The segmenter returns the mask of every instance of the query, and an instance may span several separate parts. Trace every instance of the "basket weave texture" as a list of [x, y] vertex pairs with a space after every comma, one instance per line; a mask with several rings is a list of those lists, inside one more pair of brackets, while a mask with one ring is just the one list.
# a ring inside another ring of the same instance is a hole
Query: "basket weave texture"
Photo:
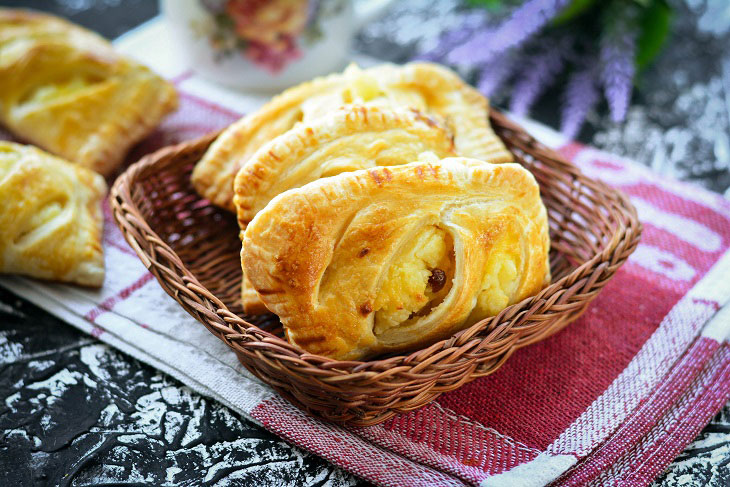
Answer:
[[235, 217], [198, 196], [189, 182], [191, 171], [217, 134], [157, 151], [134, 164], [116, 180], [110, 195], [114, 216], [125, 238], [166, 292], [235, 352], [242, 364], [290, 401], [309, 412], [332, 421], [362, 426], [380, 423], [396, 414], [420, 408], [442, 394], [477, 378], [493, 373], [519, 348], [548, 337], [579, 317], [636, 247], [642, 230], [635, 209], [624, 194], [584, 175], [575, 166], [539, 142], [495, 110], [490, 117], [494, 129], [519, 162], [535, 175], [548, 211], [551, 240], [550, 258], [553, 282], [534, 297], [528, 298], [446, 339], [413, 353], [367, 361], [338, 361], [308, 353], [284, 340], [280, 323], [274, 315], [245, 316], [240, 305], [240, 244]]

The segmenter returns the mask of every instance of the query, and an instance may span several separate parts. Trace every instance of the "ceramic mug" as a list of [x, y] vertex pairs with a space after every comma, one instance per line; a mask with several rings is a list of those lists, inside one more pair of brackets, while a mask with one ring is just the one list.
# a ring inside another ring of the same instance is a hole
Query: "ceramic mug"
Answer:
[[277, 91], [324, 74], [340, 70], [344, 65], [353, 36], [361, 26], [374, 18], [393, 1], [391, 0], [235, 0], [160, 0], [161, 9], [171, 28], [175, 42], [179, 44], [191, 68], [205, 78], [234, 88], [261, 91]]

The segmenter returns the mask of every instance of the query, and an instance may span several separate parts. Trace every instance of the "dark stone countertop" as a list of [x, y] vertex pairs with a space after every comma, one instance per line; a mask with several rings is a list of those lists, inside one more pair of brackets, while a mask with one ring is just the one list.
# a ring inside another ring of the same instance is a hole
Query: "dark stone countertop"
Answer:
[[[336, 486], [366, 485], [363, 481], [313, 455], [292, 446], [221, 405], [199, 395], [182, 384], [84, 334], [7, 291], [0, 290], [0, 485], [145, 486], [331, 485]], [[663, 173], [699, 183], [723, 193], [730, 187], [730, 61], [725, 56], [728, 34], [703, 16], [712, 0], [675, 2], [678, 20], [670, 47], [642, 78], [626, 124], [611, 124], [603, 110], [593, 115], [581, 135], [582, 141], [631, 157]], [[357, 47], [364, 52], [397, 61], [405, 60], [419, 44], [433, 42], [438, 30], [460, 12], [453, 1], [424, 2], [405, 0], [360, 34]], [[725, 407], [654, 484], [658, 486], [730, 485], [730, 405]], [[109, 38], [117, 36], [158, 13], [156, 3], [148, 0], [79, 0], [31, 1], [0, 1], [1, 6], [28, 7], [51, 11], [98, 31]], [[555, 105], [548, 102], [536, 106], [533, 116], [546, 123], [555, 125]]]

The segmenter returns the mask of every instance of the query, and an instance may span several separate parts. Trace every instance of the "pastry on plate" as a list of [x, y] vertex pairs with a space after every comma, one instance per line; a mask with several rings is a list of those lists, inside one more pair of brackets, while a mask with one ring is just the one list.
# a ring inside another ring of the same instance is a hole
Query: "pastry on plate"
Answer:
[[101, 286], [104, 279], [104, 266], [102, 244], [103, 218], [101, 204], [107, 189], [103, 177], [92, 171], [46, 153], [34, 147], [0, 140], [0, 251], [0, 272], [22, 274], [37, 278], [62, 281], [96, 287]]
[[0, 122], [19, 137], [64, 158], [105, 175], [111, 173], [123, 159], [130, 147], [153, 130], [165, 115], [176, 107], [177, 97], [173, 86], [142, 65], [115, 52], [109, 42], [94, 33], [54, 16], [27, 11], [0, 8]]
[[343, 72], [314, 80], [288, 89], [255, 112], [242, 118], [225, 130], [211, 146], [193, 171], [192, 182], [199, 194], [219, 206], [234, 211], [233, 198], [233, 181], [238, 171], [263, 144], [292, 128], [299, 122], [310, 121], [342, 106], [353, 104], [386, 107], [411, 107], [427, 115], [441, 118], [454, 138], [457, 154], [496, 163], [513, 161], [512, 156], [493, 132], [488, 121], [488, 102], [482, 95], [462, 81], [454, 72], [436, 64], [417, 62], [401, 66], [386, 64], [363, 70], [353, 65]]
[[280, 317], [289, 341], [312, 353], [345, 360], [365, 358], [385, 352], [396, 352], [426, 346], [539, 292], [550, 281], [548, 220], [533, 174], [517, 164], [488, 164], [468, 158], [447, 158], [435, 163], [418, 162], [399, 166], [368, 169], [322, 179], [278, 195], [255, 217], [244, 232], [243, 266], [246, 274], [268, 308]]
[[[287, 190], [299, 187], [318, 179], [352, 171], [380, 166], [395, 166], [424, 158], [436, 160], [455, 155], [453, 137], [439, 122], [415, 109], [407, 108], [388, 109], [375, 106], [348, 105], [310, 121], [304, 122], [262, 146], [242, 167], [235, 179], [235, 204], [240, 227], [243, 231], [257, 212], [261, 210], [277, 195]], [[242, 302], [245, 312], [254, 314], [265, 313], [267, 310], [244, 276], [242, 287]]]

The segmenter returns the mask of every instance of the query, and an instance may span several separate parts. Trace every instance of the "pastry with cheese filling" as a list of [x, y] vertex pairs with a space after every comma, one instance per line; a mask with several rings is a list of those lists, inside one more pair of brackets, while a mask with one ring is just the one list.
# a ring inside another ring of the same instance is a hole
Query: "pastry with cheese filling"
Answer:
[[243, 265], [246, 275], [266, 306], [281, 318], [288, 340], [309, 352], [339, 359], [351, 360], [427, 346], [538, 292], [550, 281], [548, 220], [536, 181], [529, 171], [516, 164], [486, 164], [478, 160], [456, 157], [430, 163], [419, 162], [393, 167], [379, 167], [327, 177], [280, 194], [255, 216], [244, 232]]
[[[309, 122], [303, 122], [263, 146], [242, 167], [235, 180], [235, 204], [240, 227], [243, 231], [256, 213], [264, 208], [276, 195], [290, 189], [302, 186], [317, 179], [351, 171], [381, 166], [391, 166], [409, 163], [420, 158], [437, 160], [455, 155], [453, 139], [442, 123], [414, 109], [406, 108], [393, 109], [352, 105], [341, 108]], [[244, 276], [242, 287], [242, 302], [244, 310], [251, 314], [266, 313], [267, 309]]]

